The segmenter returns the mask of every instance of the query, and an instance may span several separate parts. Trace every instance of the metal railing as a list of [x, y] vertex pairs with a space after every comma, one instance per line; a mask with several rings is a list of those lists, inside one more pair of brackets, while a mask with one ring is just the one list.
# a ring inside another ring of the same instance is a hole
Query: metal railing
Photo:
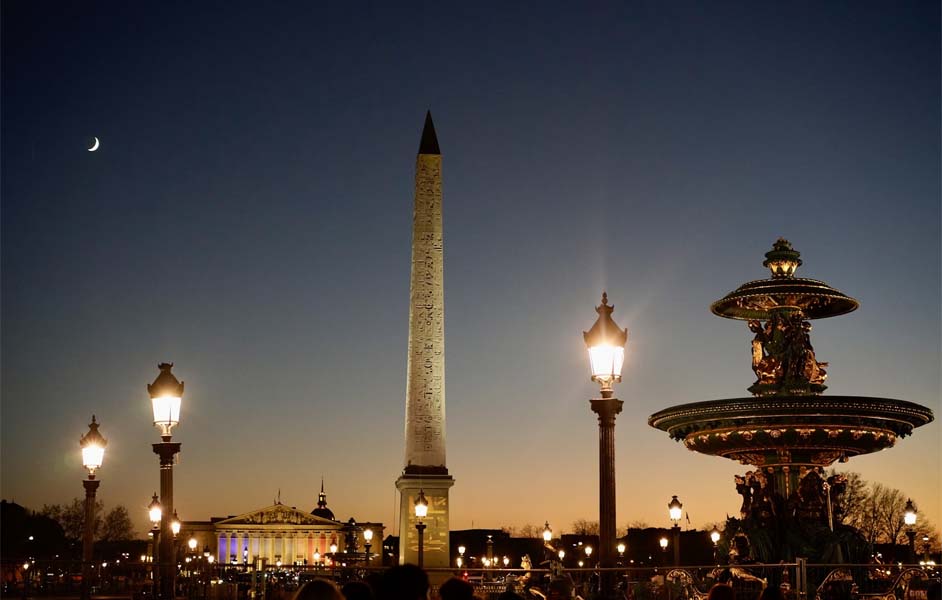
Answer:
[[[562, 592], [588, 598], [597, 592], [601, 575], [610, 573], [620, 596], [632, 600], [704, 600], [713, 585], [720, 582], [731, 583], [736, 600], [756, 600], [766, 586], [779, 586], [787, 600], [925, 600], [928, 582], [941, 579], [942, 572], [937, 566], [869, 564], [811, 564], [799, 559], [795, 563], [666, 567], [518, 569], [426, 569], [434, 582], [454, 576], [468, 580], [481, 598], [494, 598], [509, 588], [531, 598], [555, 596]], [[342, 585], [348, 581], [368, 579], [384, 571], [387, 567], [358, 565], [345, 567], [270, 565], [258, 570], [251, 565], [202, 564], [180, 567], [175, 595], [190, 600], [289, 600], [300, 585], [313, 578], [326, 578]], [[79, 596], [82, 584], [82, 561], [37, 561], [28, 563], [1, 562], [3, 587], [0, 596], [12, 598]], [[91, 595], [148, 600], [154, 597], [153, 563], [115, 561], [92, 564]]]

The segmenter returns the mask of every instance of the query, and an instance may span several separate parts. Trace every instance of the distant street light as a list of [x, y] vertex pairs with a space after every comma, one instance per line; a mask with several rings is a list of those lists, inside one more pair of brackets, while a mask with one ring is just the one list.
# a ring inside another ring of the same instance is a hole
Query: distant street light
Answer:
[[414, 507], [415, 515], [417, 519], [416, 528], [418, 535], [418, 564], [419, 568], [424, 568], [424, 532], [426, 525], [422, 520], [426, 518], [428, 510], [428, 503], [423, 491], [421, 488], [414, 502]]
[[659, 540], [659, 544], [662, 551], [662, 562], [665, 567], [666, 565], [666, 558], [667, 550], [669, 543], [668, 537], [661, 537]]
[[620, 541], [616, 548], [619, 554], [618, 561], [618, 565], [616, 566], [623, 567], [623, 562], [624, 554], [626, 550], [626, 544]]
[[679, 566], [680, 562], [680, 528], [679, 523], [681, 519], [683, 505], [675, 494], [668, 504], [670, 519], [672, 523], [674, 566]]
[[368, 567], [371, 562], [371, 549], [373, 536], [374, 534], [372, 529], [368, 528], [363, 531], [365, 552], [366, 554], [366, 563]]
[[910, 563], [915, 563], [915, 527], [917, 520], [917, 511], [913, 504], [912, 500], [908, 498], [904, 511], [904, 522], [907, 527], [906, 533], [909, 543], [909, 556], [908, 558]]
[[153, 424], [161, 430], [161, 442], [152, 445], [154, 453], [158, 455], [160, 462], [160, 499], [162, 506], [162, 514], [159, 541], [160, 573], [160, 591], [162, 600], [174, 600], [176, 569], [173, 539], [170, 520], [173, 514], [173, 471], [174, 457], [180, 450], [181, 444], [171, 442], [172, 428], [179, 423], [184, 384], [176, 379], [171, 370], [174, 363], [160, 363], [157, 368], [161, 371], [152, 384], [147, 384], [147, 390], [152, 402]]
[[[83, 483], [85, 494], [84, 517], [82, 579], [81, 596], [82, 600], [88, 600], [90, 596], [90, 586], [89, 582], [92, 572], [92, 566], [94, 535], [93, 525], [95, 520], [95, 496], [101, 481], [95, 479], [95, 472], [102, 466], [104, 453], [107, 442], [98, 431], [98, 424], [93, 414], [88, 433], [80, 438], [83, 466], [88, 472], [88, 478]], [[30, 536], [29, 540], [33, 541], [33, 536]]]
[[715, 564], [719, 564], [718, 561], [718, 543], [721, 537], [721, 534], [715, 526], [710, 533], [710, 538], [713, 544], [713, 560]]
[[547, 521], [546, 520], [544, 529], [542, 533], [543, 541], [549, 543], [552, 539], [552, 531]]
[[181, 529], [181, 523], [178, 518], [176, 510], [174, 510], [172, 519], [171, 524], [171, 531], [174, 537], [178, 535]]
[[153, 494], [151, 503], [148, 506], [148, 514], [153, 527], [150, 533], [152, 540], [152, 566], [151, 570], [154, 589], [154, 595], [156, 598], [159, 587], [159, 564], [158, 553], [160, 528], [159, 528], [162, 518], [162, 508], [156, 493]]
[[[616, 505], [614, 451], [615, 437], [615, 419], [622, 409], [623, 401], [614, 398], [613, 383], [620, 382], [628, 331], [620, 329], [611, 317], [614, 307], [608, 304], [607, 294], [603, 292], [600, 306], [595, 309], [599, 316], [591, 329], [583, 334], [590, 360], [591, 380], [600, 383], [600, 398], [590, 400], [591, 410], [597, 414], [599, 423], [599, 541], [601, 546], [599, 564], [603, 569], [614, 567], [614, 556]], [[600, 595], [605, 599], [614, 595], [614, 580], [610, 572], [602, 571], [600, 581]]]

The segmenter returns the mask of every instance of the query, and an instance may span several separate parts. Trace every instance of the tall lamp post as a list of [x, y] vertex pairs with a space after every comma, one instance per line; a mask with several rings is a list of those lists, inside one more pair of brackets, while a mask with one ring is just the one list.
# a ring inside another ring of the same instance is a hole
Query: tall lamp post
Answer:
[[365, 552], [366, 556], [366, 564], [368, 567], [371, 563], [371, 550], [373, 535], [372, 529], [368, 528], [363, 531]]
[[[595, 309], [599, 316], [591, 329], [583, 334], [589, 355], [592, 380], [600, 384], [602, 398], [590, 399], [591, 410], [597, 414], [599, 423], [599, 542], [601, 547], [599, 555], [599, 566], [604, 569], [614, 567], [615, 524], [616, 518], [615, 469], [614, 464], [615, 419], [622, 409], [623, 401], [614, 398], [612, 383], [620, 382], [628, 331], [620, 329], [611, 317], [614, 307], [608, 304], [607, 294], [603, 292], [600, 306]], [[612, 574], [603, 570], [600, 582], [600, 595], [604, 598], [612, 597], [614, 588]]]
[[668, 505], [670, 519], [672, 523], [673, 550], [674, 566], [680, 566], [680, 528], [679, 524], [682, 516], [682, 510], [683, 504], [679, 501], [677, 496], [674, 495]]
[[424, 568], [424, 531], [427, 525], [421, 520], [426, 518], [428, 510], [428, 503], [423, 491], [421, 488], [415, 500], [414, 505], [415, 515], [417, 519], [416, 528], [418, 535], [418, 564], [419, 568]]
[[161, 430], [161, 442], [153, 444], [153, 452], [159, 456], [160, 466], [160, 501], [162, 508], [162, 513], [159, 540], [159, 552], [160, 592], [162, 600], [173, 600], [175, 591], [176, 560], [174, 554], [174, 541], [171, 529], [171, 520], [173, 513], [173, 470], [174, 457], [180, 450], [181, 444], [171, 442], [171, 429], [179, 423], [184, 384], [176, 379], [171, 370], [174, 363], [160, 363], [157, 368], [161, 371], [152, 384], [146, 386], [152, 402], [153, 424]]
[[83, 600], [88, 600], [90, 596], [90, 587], [89, 582], [92, 572], [91, 563], [93, 556], [95, 505], [96, 492], [101, 480], [95, 480], [95, 471], [101, 467], [105, 448], [107, 442], [98, 431], [99, 426], [93, 414], [88, 432], [80, 438], [83, 466], [88, 472], [88, 478], [82, 482], [85, 492], [84, 517], [82, 579], [81, 596]]
[[907, 527], [906, 533], [909, 543], [909, 554], [908, 559], [910, 563], [915, 563], [915, 527], [917, 520], [917, 511], [913, 504], [911, 499], [908, 499], [904, 510], [904, 522]]
[[718, 543], [721, 537], [721, 535], [717, 528], [714, 526], [710, 533], [710, 538], [713, 544], [713, 560], [715, 564], [719, 564], [718, 559]]
[[151, 533], [153, 542], [152, 553], [152, 565], [151, 569], [155, 597], [159, 589], [159, 559], [158, 550], [159, 546], [160, 526], [162, 518], [162, 508], [156, 493], [154, 493], [151, 502], [148, 507], [149, 518], [153, 526]]
[[666, 567], [666, 558], [667, 550], [669, 543], [668, 537], [662, 537], [659, 539], [659, 543], [662, 553], [662, 565]]

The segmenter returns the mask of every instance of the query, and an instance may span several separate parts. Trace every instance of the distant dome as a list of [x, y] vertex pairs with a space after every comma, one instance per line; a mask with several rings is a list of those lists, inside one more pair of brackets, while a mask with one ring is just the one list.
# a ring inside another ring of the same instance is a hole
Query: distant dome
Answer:
[[331, 520], [335, 520], [334, 513], [327, 506], [326, 495], [324, 489], [324, 483], [322, 478], [320, 494], [318, 496], [317, 507], [311, 511], [311, 514], [318, 517]]

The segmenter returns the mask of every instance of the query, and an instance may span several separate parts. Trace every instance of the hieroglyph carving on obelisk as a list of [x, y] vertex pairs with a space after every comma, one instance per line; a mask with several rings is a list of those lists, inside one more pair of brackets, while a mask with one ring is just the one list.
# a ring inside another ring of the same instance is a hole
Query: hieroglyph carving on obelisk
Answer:
[[403, 472], [396, 482], [400, 495], [400, 563], [418, 563], [419, 535], [413, 508], [420, 491], [428, 501], [428, 513], [422, 524], [423, 559], [425, 567], [447, 567], [449, 563], [449, 490], [454, 483], [446, 468], [445, 439], [445, 372], [441, 156], [431, 116], [427, 114], [416, 162], [412, 249], [406, 407], [405, 416], [405, 452]]
[[405, 469], [408, 474], [410, 466], [445, 468], [445, 387], [443, 257], [441, 159], [429, 113], [426, 118], [425, 130], [416, 163], [412, 250], [405, 434]]

